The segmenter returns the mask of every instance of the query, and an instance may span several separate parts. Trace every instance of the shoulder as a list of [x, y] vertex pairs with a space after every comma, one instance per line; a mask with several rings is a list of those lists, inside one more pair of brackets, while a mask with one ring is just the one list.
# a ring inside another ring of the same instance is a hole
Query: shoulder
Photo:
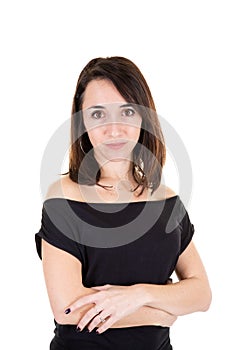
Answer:
[[165, 186], [164, 185], [165, 189], [165, 198], [168, 198], [176, 196], [177, 194], [174, 190], [169, 187]]
[[161, 200], [176, 196], [178, 194], [169, 187], [164, 185], [165, 184], [160, 184], [160, 185], [156, 190], [153, 195], [154, 199], [159, 200]]
[[70, 179], [68, 173], [67, 175], [63, 175], [56, 181], [49, 186], [45, 199], [58, 198], [62, 198], [78, 200], [82, 201], [82, 197], [79, 184], [75, 182]]

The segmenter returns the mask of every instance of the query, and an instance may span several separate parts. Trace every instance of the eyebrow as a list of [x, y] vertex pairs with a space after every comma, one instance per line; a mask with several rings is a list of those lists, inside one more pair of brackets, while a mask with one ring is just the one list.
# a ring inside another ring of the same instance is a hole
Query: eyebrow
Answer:
[[97, 106], [92, 106], [86, 109], [89, 109], [87, 110], [92, 109], [105, 109], [105, 107], [100, 105], [95, 105]]
[[130, 103], [126, 103], [128, 104], [124, 104], [119, 107], [121, 108], [128, 107], [132, 107], [134, 106]]
[[[94, 109], [106, 109], [106, 107], [99, 105], [95, 105], [93, 106], [92, 106], [86, 109], [89, 109], [87, 110]], [[124, 104], [120, 106], [120, 108], [131, 107], [133, 107], [131, 103], [126, 103], [128, 104]]]

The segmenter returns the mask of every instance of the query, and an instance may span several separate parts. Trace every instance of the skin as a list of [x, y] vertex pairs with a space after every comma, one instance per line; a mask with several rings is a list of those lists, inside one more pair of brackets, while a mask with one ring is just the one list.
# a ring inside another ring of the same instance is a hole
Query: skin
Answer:
[[[97, 326], [99, 334], [110, 328], [116, 328], [146, 325], [152, 325], [171, 326], [179, 316], [198, 311], [206, 311], [209, 307], [211, 300], [211, 292], [207, 276], [201, 259], [192, 241], [178, 259], [176, 270], [179, 282], [162, 286], [150, 284], [137, 284], [130, 286], [120, 286], [108, 285], [91, 288], [85, 288], [82, 283], [82, 267], [80, 261], [74, 257], [42, 240], [42, 257], [45, 280], [52, 310], [56, 321], [61, 324], [75, 324], [82, 330], [86, 325], [91, 332]], [[89, 194], [98, 201], [116, 201], [121, 191], [123, 201], [158, 200], [174, 196], [174, 192], [166, 186], [160, 185], [151, 198], [147, 190], [139, 199], [134, 195], [129, 199], [128, 185], [135, 183], [130, 174], [132, 150], [139, 138], [141, 121], [138, 115], [133, 123], [128, 124], [122, 119], [116, 123], [113, 116], [125, 117], [120, 106], [127, 103], [111, 83], [105, 80], [97, 80], [89, 83], [85, 92], [83, 107], [84, 112], [88, 110], [94, 112], [91, 106], [102, 105], [109, 114], [111, 120], [95, 127], [87, 121], [89, 115], [84, 113], [84, 122], [91, 142], [96, 151], [95, 156], [101, 168], [101, 183], [118, 186], [118, 191], [109, 192], [94, 185]], [[66, 175], [53, 184], [48, 191], [47, 198], [62, 197], [80, 201], [86, 201], [86, 187], [75, 184]], [[106, 149], [105, 142], [124, 139], [129, 141], [126, 147], [118, 152]], [[110, 105], [115, 107], [114, 113], [111, 113]], [[100, 323], [100, 316], [107, 321]], [[98, 112], [95, 116], [105, 116]], [[65, 313], [68, 308], [69, 313]]]
[[[95, 150], [95, 157], [100, 165], [101, 169], [101, 179], [104, 181], [116, 181], [121, 179], [127, 177], [132, 167], [130, 163], [132, 151], [139, 138], [141, 123], [141, 118], [136, 112], [133, 116], [132, 108], [121, 108], [119, 107], [128, 103], [119, 93], [112, 83], [106, 80], [94, 80], [89, 83], [85, 91], [83, 104], [84, 118], [84, 124], [87, 130], [89, 138]], [[123, 139], [128, 141], [128, 145], [124, 146], [123, 150], [114, 151], [103, 145], [106, 142], [112, 142]], [[92, 108], [93, 106], [97, 106], [100, 105], [104, 107], [104, 109]]]
[[[94, 288], [100, 292], [96, 295], [84, 296], [70, 305], [70, 312], [73, 312], [83, 306], [91, 302], [97, 305], [88, 311], [78, 323], [78, 327], [81, 329], [89, 324], [88, 328], [91, 330], [96, 327], [99, 322], [99, 316], [107, 320], [99, 329], [100, 334], [106, 330], [119, 320], [134, 312], [143, 306], [150, 306], [176, 316], [180, 316], [198, 311], [207, 311], [211, 301], [211, 294], [208, 281], [205, 270], [193, 242], [191, 242], [185, 251], [180, 257], [176, 269], [177, 276], [180, 276], [180, 281], [176, 283], [162, 286], [150, 284], [136, 284], [128, 287], [107, 285]], [[91, 320], [96, 314], [96, 310], [102, 311], [98, 316]], [[196, 264], [190, 268], [190, 263]]]

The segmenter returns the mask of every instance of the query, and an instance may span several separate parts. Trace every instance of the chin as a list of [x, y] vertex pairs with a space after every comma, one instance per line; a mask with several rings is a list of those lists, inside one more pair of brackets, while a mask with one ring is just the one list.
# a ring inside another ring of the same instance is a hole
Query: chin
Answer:
[[114, 158], [108, 159], [108, 161], [113, 162], [120, 162], [125, 161], [130, 159], [127, 159], [124, 157], [125, 158], [121, 157], [123, 158], [119, 157], [118, 158]]

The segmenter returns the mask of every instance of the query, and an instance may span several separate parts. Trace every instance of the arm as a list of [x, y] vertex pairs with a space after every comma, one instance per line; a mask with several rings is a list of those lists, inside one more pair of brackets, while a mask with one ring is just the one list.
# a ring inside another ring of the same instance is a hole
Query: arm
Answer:
[[[129, 327], [146, 325], [150, 325], [166, 327], [171, 327], [176, 320], [178, 316], [175, 316], [162, 310], [160, 310], [146, 306], [142, 306], [138, 310], [131, 314], [115, 322], [110, 328], [116, 328]], [[97, 326], [101, 326], [102, 324], [101, 323]]]
[[94, 293], [91, 289], [84, 288], [82, 284], [81, 271], [82, 266], [80, 261], [70, 254], [53, 246], [42, 239], [42, 261], [45, 281], [52, 311], [56, 321], [61, 324], [76, 324], [80, 317], [81, 313], [89, 310], [94, 304], [83, 306], [80, 310], [76, 311], [71, 315], [64, 315], [64, 309], [69, 305], [71, 300], [75, 301], [81, 296]]
[[204, 267], [197, 251], [192, 241], [179, 258], [176, 268], [176, 272], [179, 279], [178, 283], [171, 284], [163, 286], [159, 285], [141, 284], [138, 286], [145, 295], [145, 305], [157, 308], [178, 316], [183, 315], [197, 311], [207, 311], [211, 302], [211, 292], [207, 276]]
[[[95, 304], [91, 303], [87, 304], [67, 315], [63, 313], [67, 307], [82, 296], [97, 293], [96, 291], [90, 288], [85, 288], [82, 283], [81, 269], [82, 270], [81, 262], [70, 254], [62, 250], [55, 247], [43, 240], [42, 241], [42, 258], [43, 268], [47, 290], [53, 314], [56, 321], [60, 324], [72, 324], [77, 325], [80, 319], [85, 315], [88, 310], [92, 309]], [[145, 325], [154, 325], [171, 326], [176, 319], [176, 317], [164, 311], [146, 306], [142, 306], [140, 309], [116, 322], [111, 327], [116, 328]]]
[[101, 312], [100, 317], [93, 317], [96, 315], [95, 310], [89, 310], [79, 322], [78, 326], [81, 330], [90, 323], [88, 328], [93, 329], [96, 327], [101, 317], [107, 320], [98, 328], [98, 332], [101, 333], [112, 327], [116, 323], [131, 315], [143, 306], [149, 306], [166, 312], [173, 315], [178, 316], [183, 315], [197, 311], [206, 311], [209, 307], [211, 300], [211, 292], [205, 270], [200, 258], [192, 242], [189, 245], [181, 255], [177, 263], [176, 272], [180, 281], [178, 283], [165, 285], [147, 284], [135, 284], [127, 287], [114, 285], [107, 285], [95, 287], [100, 292], [95, 295], [88, 295], [80, 298], [71, 305], [69, 309], [71, 313], [86, 305], [91, 302], [95, 302]]

